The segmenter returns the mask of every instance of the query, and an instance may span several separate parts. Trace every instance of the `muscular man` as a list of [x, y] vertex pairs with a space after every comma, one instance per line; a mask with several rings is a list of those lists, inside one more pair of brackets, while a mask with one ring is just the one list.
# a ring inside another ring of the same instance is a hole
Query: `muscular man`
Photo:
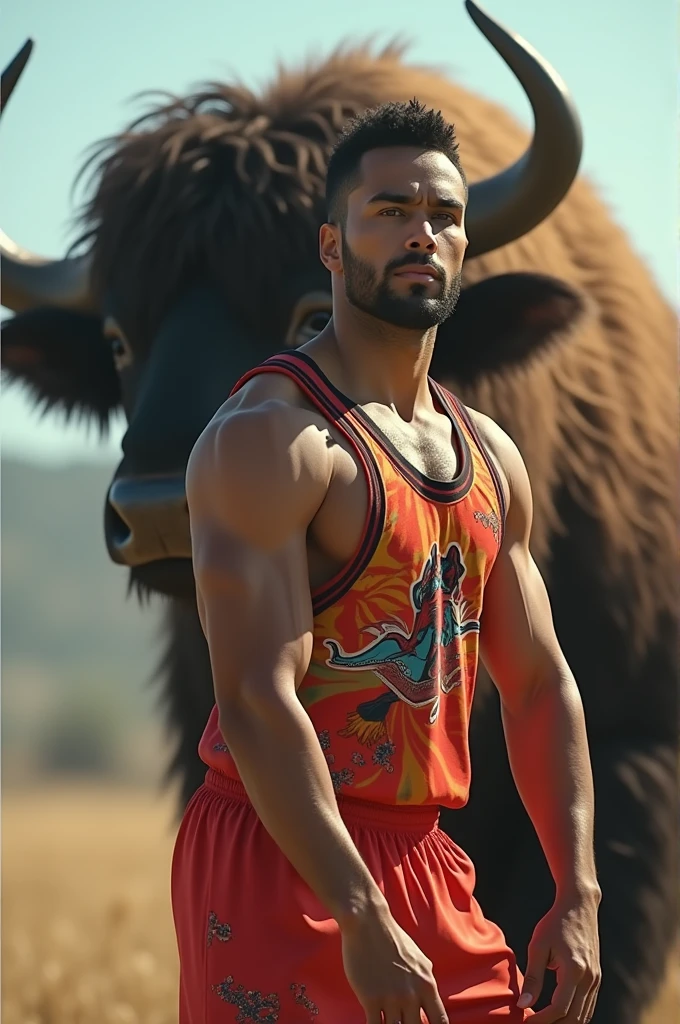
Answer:
[[[582, 707], [575, 683], [556, 639], [546, 590], [530, 554], [531, 494], [525, 466], [514, 444], [492, 421], [466, 407], [427, 376], [438, 325], [453, 312], [460, 288], [467, 190], [452, 126], [415, 101], [371, 110], [348, 126], [331, 157], [327, 182], [329, 222], [320, 229], [320, 257], [333, 278], [333, 316], [326, 329], [301, 349], [273, 357], [244, 376], [196, 443], [186, 476], [199, 609], [211, 656], [216, 702], [199, 746], [207, 778], [186, 809], [174, 852], [172, 892], [181, 968], [180, 1024], [258, 1021], [330, 1024], [472, 1024], [529, 1019], [547, 967], [558, 972], [552, 1005], [532, 1016], [536, 1024], [586, 1022], [592, 1018], [599, 982], [597, 911], [600, 895], [593, 862], [593, 795]], [[499, 928], [485, 919], [473, 897], [474, 869], [464, 852], [437, 828], [438, 805], [460, 807], [467, 799], [471, 773], [466, 735], [479, 654], [499, 689], [512, 770], [556, 881], [556, 903], [535, 930], [524, 982]]]

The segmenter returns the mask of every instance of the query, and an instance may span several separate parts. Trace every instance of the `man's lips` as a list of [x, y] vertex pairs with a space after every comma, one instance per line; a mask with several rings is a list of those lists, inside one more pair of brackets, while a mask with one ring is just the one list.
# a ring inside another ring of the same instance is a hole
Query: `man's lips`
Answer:
[[437, 281], [441, 279], [440, 275], [436, 268], [430, 266], [416, 265], [399, 268], [395, 271], [395, 275], [414, 281]]

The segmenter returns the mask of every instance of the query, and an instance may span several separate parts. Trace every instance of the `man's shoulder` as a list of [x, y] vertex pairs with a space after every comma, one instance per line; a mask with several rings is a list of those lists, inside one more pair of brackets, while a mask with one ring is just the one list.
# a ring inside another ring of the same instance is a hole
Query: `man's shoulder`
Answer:
[[304, 402], [304, 397], [293, 381], [277, 373], [262, 373], [251, 378], [217, 410], [198, 438], [189, 456], [186, 479], [189, 502], [195, 508], [200, 503], [232, 504], [238, 494], [254, 504], [264, 502], [270, 509], [272, 501], [282, 500], [290, 488], [307, 484], [315, 489], [329, 477], [328, 423], [319, 413]]
[[488, 445], [493, 448], [499, 445], [502, 447], [506, 440], [510, 440], [508, 436], [494, 419], [470, 406], [466, 405], [464, 407], [482, 440]]
[[512, 463], [517, 457], [521, 457], [519, 450], [512, 439], [493, 418], [465, 404], [465, 408], [483, 443], [503, 466], [509, 458]]
[[201, 462], [208, 470], [240, 472], [252, 469], [271, 478], [276, 470], [296, 456], [301, 457], [307, 452], [327, 449], [327, 423], [320, 414], [294, 401], [290, 401], [276, 389], [268, 389], [258, 395], [252, 395], [242, 404], [231, 406], [231, 399], [214, 415], [197, 440], [189, 458], [189, 470]]
[[[328, 425], [326, 420], [312, 404], [294, 380], [281, 372], [262, 371], [254, 374], [234, 393], [229, 396], [204, 428], [194, 447], [192, 457], [206, 450], [250, 452], [251, 457], [268, 454], [272, 445], [274, 452], [286, 447], [310, 426], [322, 432]], [[261, 444], [265, 444], [265, 451], [258, 451]]]
[[223, 407], [226, 412], [238, 409], [252, 409], [275, 401], [294, 408], [302, 408], [309, 407], [309, 402], [303, 392], [294, 379], [280, 370], [264, 369], [264, 363], [262, 368], [257, 367], [253, 375], [248, 378], [238, 390], [230, 395]]

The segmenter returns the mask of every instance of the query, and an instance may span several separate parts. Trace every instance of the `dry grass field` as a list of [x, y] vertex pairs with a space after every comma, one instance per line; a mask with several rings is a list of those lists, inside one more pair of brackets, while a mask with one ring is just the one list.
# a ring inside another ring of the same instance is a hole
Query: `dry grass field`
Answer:
[[46, 790], [40, 793], [4, 793], [2, 811], [2, 1024], [176, 1024], [177, 959], [170, 907], [169, 876], [173, 837], [172, 803], [153, 794], [92, 789]]
[[[169, 873], [173, 838], [172, 801], [154, 794], [93, 788], [46, 789], [38, 793], [5, 792], [2, 809], [2, 1024], [176, 1024], [177, 961], [169, 898]], [[646, 1024], [671, 1024], [680, 1018], [680, 973], [676, 962], [660, 1004], [649, 1014]]]

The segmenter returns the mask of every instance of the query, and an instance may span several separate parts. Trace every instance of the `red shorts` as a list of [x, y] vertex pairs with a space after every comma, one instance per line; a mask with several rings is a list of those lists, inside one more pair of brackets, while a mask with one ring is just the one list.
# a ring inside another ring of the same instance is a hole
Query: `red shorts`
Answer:
[[[186, 809], [177, 837], [172, 866], [172, 899], [180, 962], [180, 1024], [241, 1024], [249, 1021], [293, 1024], [365, 1024], [365, 1015], [344, 974], [338, 925], [266, 832], [240, 783], [211, 770]], [[386, 899], [394, 917], [433, 963], [434, 975], [451, 1024], [481, 1024], [488, 1021], [521, 1022], [532, 1014], [516, 1008], [521, 981], [514, 957], [498, 927], [486, 920], [473, 896], [474, 869], [470, 860], [437, 826], [438, 810], [432, 807], [389, 807], [340, 796], [337, 804], [353, 840]]]

